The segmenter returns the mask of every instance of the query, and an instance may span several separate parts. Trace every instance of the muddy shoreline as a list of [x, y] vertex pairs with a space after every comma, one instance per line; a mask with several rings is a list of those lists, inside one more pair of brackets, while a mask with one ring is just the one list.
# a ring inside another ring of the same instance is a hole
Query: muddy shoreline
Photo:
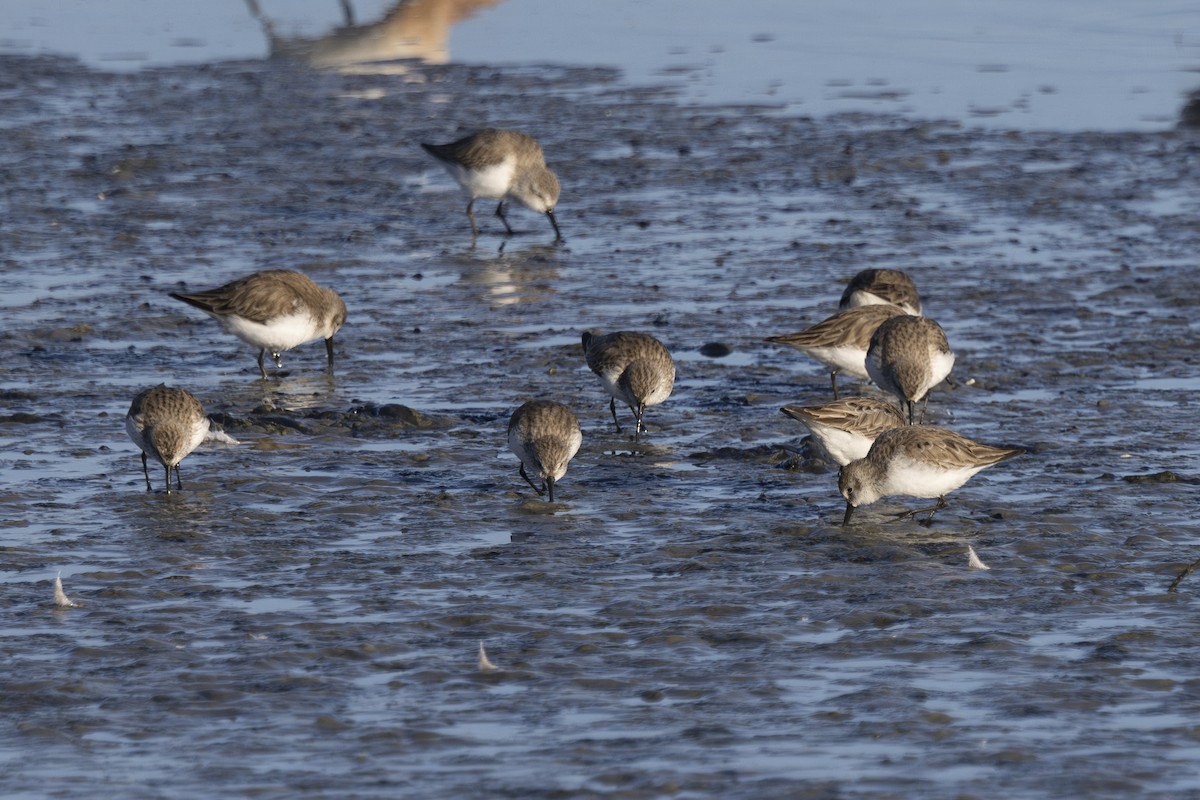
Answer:
[[[628, 87], [606, 68], [416, 66], [400, 76], [337, 76], [270, 61], [104, 74], [60, 58], [0, 58], [0, 172], [3, 190], [0, 454], [6, 522], [0, 528], [7, 649], [0, 785], [8, 796], [72, 796], [101, 787], [127, 797], [480, 795], [502, 796], [957, 797], [981, 787], [1029, 796], [1168, 797], [1194, 788], [1190, 609], [1200, 582], [1166, 587], [1200, 552], [1195, 521], [1200, 454], [1194, 431], [1200, 138], [1188, 131], [1119, 134], [983, 131], [951, 122], [864, 115], [790, 117], [764, 106], [682, 106], [670, 91]], [[833, 471], [804, 459], [799, 429], [778, 407], [828, 398], [828, 373], [817, 363], [762, 341], [827, 317], [851, 274], [871, 266], [907, 269], [958, 355], [954, 388], [934, 392], [930, 418], [978, 440], [1030, 450], [958, 490], [930, 528], [885, 520], [904, 503], [886, 503], [845, 531]], [[281, 266], [338, 289], [350, 309], [330, 378], [319, 342], [286, 354], [282, 372], [259, 382], [251, 350], [166, 295]], [[418, 147], [487, 124], [536, 132], [563, 184], [560, 247], [537, 215], [513, 211], [519, 235], [503, 241], [492, 218], [472, 248], [461, 196]], [[240, 446], [206, 446], [184, 461], [185, 492], [149, 495], [121, 421], [133, 393], [161, 381], [191, 389]], [[613, 432], [604, 390], [583, 364], [578, 332], [590, 328], [652, 331], [676, 354], [677, 392], [649, 415], [650, 434], [639, 446]], [[510, 410], [539, 395], [568, 403], [583, 421], [584, 444], [551, 507], [532, 496], [503, 440]], [[50, 586], [58, 570], [79, 609], [53, 610]], [[500, 672], [476, 672], [480, 639]], [[967, 570], [968, 542], [992, 570]]]

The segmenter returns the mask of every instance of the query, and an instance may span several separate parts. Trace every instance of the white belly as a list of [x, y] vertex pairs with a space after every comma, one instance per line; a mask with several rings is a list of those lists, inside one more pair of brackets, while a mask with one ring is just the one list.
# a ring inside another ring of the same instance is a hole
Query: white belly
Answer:
[[607, 392], [614, 398], [627, 403], [629, 402], [621, 388], [619, 387], [618, 382], [622, 371], [618, 368], [601, 372], [599, 376]]
[[191, 430], [191, 437], [187, 446], [187, 451], [184, 455], [189, 454], [205, 441], [208, 436], [210, 430], [211, 424], [207, 417], [202, 417], [195, 421]]
[[143, 452], [152, 454], [152, 450], [147, 447], [144, 437], [144, 427], [137, 422], [133, 416], [127, 415], [125, 421], [126, 430], [131, 439], [139, 448]]
[[866, 350], [854, 347], [838, 346], [834, 347], [807, 347], [803, 349], [805, 353], [842, 373], [861, 379], [868, 379], [868, 375], [865, 364], [866, 358]]
[[225, 330], [253, 346], [273, 352], [281, 352], [321, 337], [311, 316], [306, 313], [294, 313], [287, 316], [277, 317], [264, 324], [256, 322], [237, 316], [223, 317], [220, 321]]
[[814, 440], [830, 459], [841, 466], [866, 457], [874, 440], [856, 433], [833, 427], [810, 422], [808, 426], [813, 435]]
[[950, 373], [953, 367], [955, 359], [953, 352], [944, 352], [936, 351], [931, 353], [931, 381], [926, 391], [936, 386], [944, 380]]
[[462, 188], [469, 193], [472, 198], [480, 198], [501, 199], [507, 194], [511, 186], [516, 164], [512, 158], [499, 164], [475, 171], [456, 165], [449, 166], [452, 175]]
[[981, 470], [982, 466], [963, 468], [944, 468], [898, 455], [889, 465], [886, 484], [881, 492], [882, 496], [895, 496], [899, 495], [923, 498], [934, 498], [941, 497], [960, 487], [970, 478]]

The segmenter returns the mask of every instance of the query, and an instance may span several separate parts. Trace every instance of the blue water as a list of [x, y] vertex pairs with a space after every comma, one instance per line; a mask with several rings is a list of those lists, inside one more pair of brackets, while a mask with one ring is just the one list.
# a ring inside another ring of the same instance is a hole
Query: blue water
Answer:
[[[830, 0], [797, 3], [755, 0], [734, 4], [712, 0], [615, 0], [603, 3], [558, 3], [545, 0], [482, 0], [478, 2], [420, 3], [406, 34], [396, 44], [368, 51], [373, 59], [419, 56], [470, 64], [567, 63], [618, 67], [630, 83], [674, 86], [690, 102], [763, 104], [793, 114], [817, 115], [862, 110], [959, 121], [996, 128], [1083, 130], [1159, 130], [1173, 126], [1186, 93], [1200, 86], [1200, 30], [1193, 5], [1181, 0], [1061, 0], [1051, 3], [1021, 0], [996, 5], [930, 0], [863, 6]], [[269, 50], [267, 38], [247, 3], [229, 0], [204, 4], [115, 0], [103, 3], [45, 3], [38, 0], [9, 0], [0, 7], [0, 52], [69, 54], [106, 69], [133, 69], [162, 64], [263, 58]], [[339, 3], [329, 0], [264, 1], [258, 4], [280, 38], [317, 40], [346, 24]], [[357, 26], [377, 24], [397, 4], [383, 0], [350, 2]]]
[[[1182, 797], [1198, 791], [1194, 649], [1198, 575], [1166, 588], [1200, 554], [1196, 486], [1194, 314], [1200, 294], [1187, 268], [1198, 251], [1195, 141], [1143, 116], [1181, 73], [1156, 62], [1157, 88], [1095, 105], [1114, 135], [1041, 122], [1041, 99], [988, 117], [970, 111], [990, 98], [844, 65], [821, 73], [810, 95], [799, 36], [826, 6], [770, 6], [771, 18], [691, 16], [692, 35], [667, 22], [678, 4], [554, 6], [512, 2], [483, 7], [448, 39], [455, 64], [315, 73], [293, 59], [266, 63], [262, 28], [238, 3], [165, 22], [160, 5], [94, 20], [91, 5], [19, 10], [6, 50], [33, 55], [92, 25], [88, 69], [49, 57], [0, 60], [0, 214], [0, 352], [0, 647], [0, 794], [6, 797], [922, 797]], [[829, 398], [824, 367], [761, 340], [821, 320], [858, 268], [906, 268], [956, 349], [955, 385], [933, 393], [929, 418], [983, 441], [1024, 446], [1030, 453], [974, 477], [926, 527], [889, 518], [914, 503], [900, 497], [863, 510], [847, 530], [834, 471], [804, 457], [803, 430], [778, 407]], [[1122, 37], [1113, 64], [1179, 21], [1169, 6], [1036, 11], [1018, 3], [1005, 26], [969, 25], [961, 12], [851, 25], [830, 5], [823, 40], [853, 37], [862, 52], [902, 46], [901, 23], [941, 35], [907, 43], [907, 61], [945, 64], [957, 51], [969, 81], [1036, 81], [1033, 57], [1006, 62], [987, 50], [988, 41], [1046, 40], [1055, 20], [1084, 47]], [[251, 349], [166, 295], [272, 266], [302, 269], [342, 293], [351, 312], [329, 377], [319, 342], [286, 353], [284, 370], [260, 382]], [[544, 219], [514, 209], [519, 236], [503, 241], [489, 213], [472, 247], [459, 193], [415, 143], [482, 123], [536, 129], [565, 187], [558, 214], [568, 241], [552, 247]], [[680, 381], [638, 444], [613, 431], [606, 395], [578, 352], [581, 328], [653, 331], [676, 353]], [[148, 492], [122, 418], [135, 391], [163, 380], [190, 388], [241, 444], [205, 444], [182, 463], [183, 492]], [[550, 506], [529, 491], [504, 440], [508, 413], [533, 395], [560, 398], [580, 415], [585, 442]], [[262, 5], [281, 35], [318, 37], [337, 21], [336, 6]], [[620, 63], [625, 73], [525, 63], [557, 57], [526, 40], [536, 18], [544, 48], [579, 41], [574, 63]], [[922, 99], [953, 100], [945, 122], [923, 122]], [[409, 405], [430, 421], [417, 429], [379, 411]], [[807, 116], [821, 104], [902, 114]], [[77, 609], [51, 605], [58, 571]], [[595, 56], [582, 45], [608, 31], [613, 47]], [[480, 641], [499, 670], [478, 671]], [[714, 341], [732, 349], [725, 359], [701, 354]], [[992, 569], [968, 569], [968, 544]]]

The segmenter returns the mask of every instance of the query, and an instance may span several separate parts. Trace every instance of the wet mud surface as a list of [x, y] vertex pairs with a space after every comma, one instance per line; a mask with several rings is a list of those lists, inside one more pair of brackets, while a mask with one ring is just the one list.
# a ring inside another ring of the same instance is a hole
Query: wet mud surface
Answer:
[[[599, 69], [414, 67], [407, 75], [346, 77], [257, 62], [107, 75], [59, 59], [0, 59], [2, 197], [0, 432], [0, 591], [5, 609], [0, 788], [7, 797], [417, 796], [510, 797], [1177, 797], [1200, 786], [1196, 615], [1200, 578], [1169, 584], [1199, 554], [1196, 432], [1200, 140], [1193, 134], [1008, 133], [879, 116], [785, 117], [766, 107], [689, 107]], [[1030, 451], [969, 481], [927, 527], [890, 518], [914, 501], [882, 501], [843, 530], [835, 471], [806, 457], [800, 429], [778, 407], [829, 398], [825, 368], [763, 338], [804, 328], [833, 312], [845, 279], [870, 266], [907, 269], [958, 355], [951, 386], [934, 391], [929, 419], [981, 441]], [[210, 287], [259, 268], [296, 268], [339, 291], [350, 309], [330, 377], [320, 342], [284, 354], [284, 368], [260, 382], [251, 349], [166, 293]], [[545, 219], [518, 208], [509, 241], [489, 213], [472, 248], [462, 197], [419, 147], [488, 124], [536, 133], [565, 188], [557, 213], [567, 242], [556, 247]], [[604, 389], [584, 365], [578, 335], [589, 327], [651, 331], [676, 354], [676, 394], [646, 415], [650, 434], [638, 445], [613, 430]], [[137, 390], [163, 381], [190, 389], [238, 445], [207, 444], [182, 462], [183, 492], [148, 492], [122, 418]], [[504, 440], [508, 414], [534, 396], [564, 401], [581, 417], [585, 441], [550, 505], [533, 496]], [[58, 571], [78, 608], [55, 609], [51, 584]], [[479, 641], [499, 670], [477, 670]], [[992, 569], [967, 569], [968, 544]]]

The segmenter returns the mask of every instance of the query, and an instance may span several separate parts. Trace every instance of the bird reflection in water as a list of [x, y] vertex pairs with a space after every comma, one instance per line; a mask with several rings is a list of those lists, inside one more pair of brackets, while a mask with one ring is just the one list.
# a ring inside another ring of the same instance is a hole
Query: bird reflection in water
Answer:
[[460, 272], [464, 283], [480, 288], [481, 298], [492, 308], [517, 304], [539, 302], [555, 294], [562, 254], [554, 244], [531, 245], [507, 251], [502, 243], [495, 258], [478, 255], [474, 247], [458, 258]]
[[449, 62], [449, 34], [453, 25], [468, 18], [480, 9], [499, 4], [503, 0], [403, 0], [395, 5], [377, 22], [356, 25], [351, 0], [340, 0], [344, 24], [325, 35], [313, 38], [288, 38], [277, 35], [275, 23], [262, 11], [258, 0], [245, 0], [250, 13], [260, 23], [269, 43], [271, 57], [303, 61], [314, 68], [368, 73], [405, 72], [403, 65], [386, 63], [402, 59], [416, 59], [428, 63], [439, 64]]

